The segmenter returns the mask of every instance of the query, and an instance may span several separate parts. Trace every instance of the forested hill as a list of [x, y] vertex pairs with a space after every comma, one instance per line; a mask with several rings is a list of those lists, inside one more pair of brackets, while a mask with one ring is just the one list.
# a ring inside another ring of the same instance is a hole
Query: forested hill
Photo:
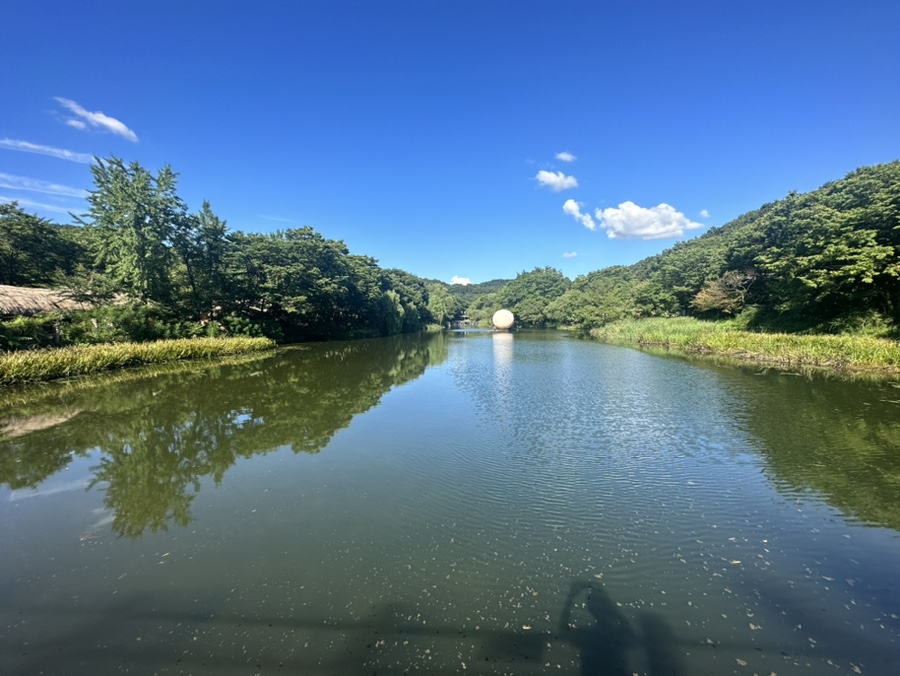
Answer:
[[782, 200], [767, 204], [693, 240], [681, 242], [659, 254], [632, 265], [606, 268], [575, 279], [568, 290], [551, 301], [546, 311], [548, 322], [591, 328], [625, 317], [696, 315], [712, 317], [742, 315], [749, 326], [796, 331], [833, 332], [864, 329], [896, 334], [900, 327], [900, 161], [857, 169], [842, 179], [805, 194], [790, 193]]

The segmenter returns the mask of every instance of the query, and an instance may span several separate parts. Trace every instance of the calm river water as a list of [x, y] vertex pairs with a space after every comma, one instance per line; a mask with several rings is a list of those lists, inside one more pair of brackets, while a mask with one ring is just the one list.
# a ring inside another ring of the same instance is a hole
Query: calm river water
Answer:
[[220, 365], [191, 365], [82, 380], [6, 395], [0, 413], [0, 674], [270, 674], [719, 674], [898, 674], [900, 665], [900, 388], [897, 383], [873, 384], [721, 366], [583, 341], [558, 332], [456, 333], [286, 348], [264, 357]]

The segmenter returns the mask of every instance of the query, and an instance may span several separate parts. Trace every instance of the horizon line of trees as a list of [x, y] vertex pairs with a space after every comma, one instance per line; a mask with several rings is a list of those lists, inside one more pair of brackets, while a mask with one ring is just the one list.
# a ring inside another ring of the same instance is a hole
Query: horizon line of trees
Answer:
[[[129, 339], [200, 331], [269, 336], [281, 342], [388, 335], [416, 331], [463, 317], [489, 327], [492, 313], [503, 306], [513, 312], [519, 326], [593, 328], [619, 319], [655, 316], [742, 317], [749, 328], [826, 332], [867, 330], [895, 336], [900, 329], [900, 162], [864, 167], [806, 194], [789, 193], [786, 197], [629, 266], [612, 266], [570, 280], [553, 267], [536, 268], [515, 278], [464, 286], [423, 279], [398, 269], [381, 269], [373, 258], [350, 253], [343, 241], [328, 240], [309, 226], [263, 234], [229, 230], [207, 202], [194, 214], [177, 195], [177, 175], [167, 165], [154, 176], [140, 165], [112, 157], [92, 164], [95, 187], [88, 195], [89, 211], [72, 225], [60, 226], [23, 212], [15, 203], [0, 205], [0, 284], [67, 287], [74, 297], [102, 305], [90, 315], [92, 325], [115, 325]], [[82, 321], [69, 338], [80, 342], [104, 336], [96, 326], [93, 337]]]

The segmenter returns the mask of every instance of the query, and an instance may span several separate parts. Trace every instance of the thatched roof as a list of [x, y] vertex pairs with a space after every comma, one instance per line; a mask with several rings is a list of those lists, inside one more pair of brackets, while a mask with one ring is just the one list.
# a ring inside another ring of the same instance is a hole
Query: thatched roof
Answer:
[[20, 287], [0, 285], [0, 315], [5, 316], [33, 315], [41, 313], [56, 311], [67, 311], [90, 308], [90, 304], [73, 300], [63, 291], [51, 289]]
[[80, 413], [82, 409], [75, 409], [62, 412], [37, 414], [28, 416], [14, 416], [0, 421], [0, 438], [10, 439], [23, 436], [64, 423]]

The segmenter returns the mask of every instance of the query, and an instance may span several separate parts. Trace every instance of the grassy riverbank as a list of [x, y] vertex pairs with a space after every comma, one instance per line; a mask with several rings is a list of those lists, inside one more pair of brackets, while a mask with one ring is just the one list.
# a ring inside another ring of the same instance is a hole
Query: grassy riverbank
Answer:
[[166, 340], [143, 343], [123, 343], [68, 347], [53, 349], [14, 352], [0, 355], [0, 386], [57, 379], [140, 365], [250, 353], [273, 348], [274, 342], [265, 338], [234, 337], [230, 338], [198, 338]]
[[591, 331], [591, 337], [604, 342], [645, 346], [659, 346], [694, 353], [722, 355], [750, 361], [791, 366], [810, 366], [863, 371], [877, 371], [889, 374], [900, 374], [900, 342], [884, 338], [848, 335], [803, 335], [780, 333], [758, 333], [743, 330], [733, 322], [705, 322], [692, 318], [682, 317], [666, 319], [658, 318], [619, 321]]

